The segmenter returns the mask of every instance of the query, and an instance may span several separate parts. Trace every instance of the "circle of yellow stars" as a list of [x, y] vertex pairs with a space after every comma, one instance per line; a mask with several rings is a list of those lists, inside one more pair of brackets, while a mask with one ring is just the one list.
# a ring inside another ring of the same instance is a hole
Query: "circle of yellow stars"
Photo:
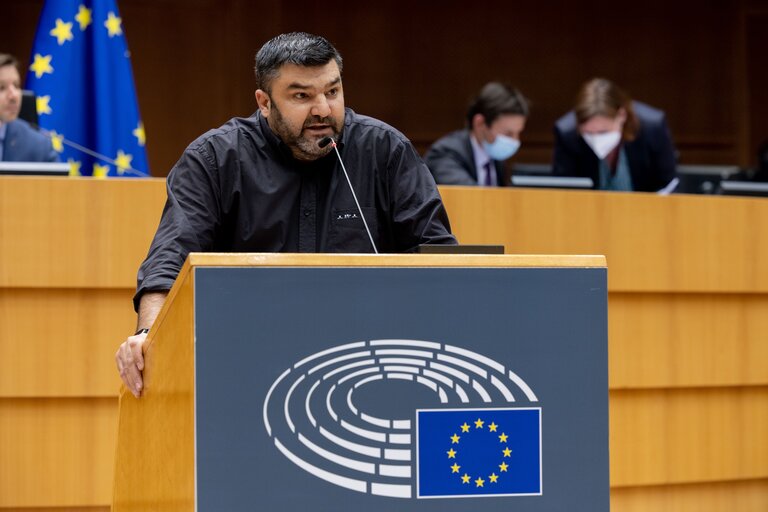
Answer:
[[[74, 39], [73, 29], [74, 23], [58, 18], [55, 22], [55, 27], [48, 32], [55, 39], [60, 47]], [[29, 68], [38, 79], [47, 74], [53, 74], [55, 69], [52, 64], [53, 55], [34, 54], [32, 63]], [[123, 35], [122, 26], [122, 19], [110, 10], [103, 24], [110, 38]], [[81, 32], [86, 30], [93, 22], [92, 10], [81, 4], [74, 18], [78, 25]], [[120, 150], [114, 159], [114, 164], [119, 175], [130, 169], [133, 156]], [[51, 97], [47, 95], [36, 97], [36, 109], [39, 115], [52, 115]], [[59, 153], [63, 152], [64, 135], [51, 131], [51, 138], [53, 149]], [[132, 132], [137, 141], [139, 146], [145, 146], [146, 138], [143, 122], [139, 122], [137, 126]], [[105, 178], [109, 172], [109, 166], [94, 163], [92, 175], [97, 178]], [[70, 166], [70, 176], [81, 176], [81, 162], [69, 158], [68, 162]]]
[[461, 472], [461, 465], [458, 464], [457, 459], [458, 452], [452, 445], [459, 445], [462, 436], [455, 432], [450, 438], [451, 444], [450, 449], [446, 452], [448, 459], [453, 459], [453, 465], [449, 466], [451, 470], [451, 474], [458, 474], [462, 484], [472, 485], [473, 482], [476, 488], [485, 487], [486, 481], [490, 484], [498, 483], [501, 473], [508, 473], [509, 466], [504, 459], [511, 457], [512, 451], [506, 444], [508, 440], [508, 435], [503, 432], [499, 433], [499, 426], [493, 422], [486, 426], [486, 422], [479, 418], [474, 422], [474, 429], [466, 422], [459, 427], [461, 434], [470, 433], [471, 430], [486, 430], [497, 434], [499, 441], [504, 447], [500, 450], [501, 456], [501, 464], [498, 465], [499, 471], [498, 476], [494, 470], [485, 480], [481, 474], [474, 478], [466, 472]]

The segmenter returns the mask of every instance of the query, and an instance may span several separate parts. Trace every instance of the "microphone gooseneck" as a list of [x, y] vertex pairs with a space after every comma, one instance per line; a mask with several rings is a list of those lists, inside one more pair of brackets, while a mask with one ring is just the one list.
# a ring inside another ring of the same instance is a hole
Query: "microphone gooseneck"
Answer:
[[[116, 167], [119, 167], [118, 163], [114, 160], [108, 157], [69, 140], [60, 135], [59, 134], [60, 139], [63, 144], [90, 156], [108, 163]], [[150, 176], [146, 173], [131, 167], [122, 167], [124, 173], [132, 174], [141, 177], [147, 177]], [[33, 123], [29, 124], [38, 129], [42, 134], [53, 141], [54, 134], [51, 132]]]
[[334, 150], [340, 163], [345, 177], [362, 220], [366, 231], [375, 254], [379, 254], [377, 247], [372, 237], [370, 230], [355, 193], [354, 189], [342, 159], [341, 158], [336, 142], [332, 137], [326, 136], [318, 141], [317, 145], [321, 148], [327, 147], [326, 146], [331, 143]]

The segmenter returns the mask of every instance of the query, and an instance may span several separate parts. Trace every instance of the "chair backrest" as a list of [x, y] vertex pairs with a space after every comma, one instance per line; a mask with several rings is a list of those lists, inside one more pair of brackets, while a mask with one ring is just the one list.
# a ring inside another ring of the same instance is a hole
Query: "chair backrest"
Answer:
[[19, 117], [36, 127], [38, 126], [38, 121], [39, 121], [36, 103], [36, 96], [34, 92], [29, 90], [22, 90], [22, 96], [21, 107]]
[[552, 175], [552, 163], [515, 163], [513, 167], [513, 175], [531, 176]]

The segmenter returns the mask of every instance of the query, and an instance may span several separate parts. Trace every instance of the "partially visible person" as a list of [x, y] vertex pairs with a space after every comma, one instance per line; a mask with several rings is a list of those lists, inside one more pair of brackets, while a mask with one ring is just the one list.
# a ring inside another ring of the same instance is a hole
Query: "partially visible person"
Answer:
[[561, 176], [590, 177], [594, 183], [594, 188], [603, 190], [656, 192], [665, 189], [676, 177], [676, 153], [664, 112], [643, 103], [633, 100], [620, 88], [608, 80], [597, 78], [586, 82], [579, 91], [574, 110], [559, 119], [554, 126], [555, 143], [553, 161], [553, 174]]
[[21, 106], [21, 87], [20, 76], [17, 68], [18, 62], [12, 55], [0, 53], [0, 161], [54, 162], [59, 160], [58, 154], [54, 151], [50, 139], [39, 132], [25, 121], [18, 118]]
[[484, 86], [470, 104], [466, 116], [466, 128], [450, 133], [434, 143], [425, 155], [425, 161], [438, 184], [462, 185], [501, 186], [508, 185], [505, 178], [504, 161], [512, 157], [520, 147], [520, 137], [529, 114], [529, 105], [527, 99], [516, 89], [508, 85], [497, 82], [490, 82]]

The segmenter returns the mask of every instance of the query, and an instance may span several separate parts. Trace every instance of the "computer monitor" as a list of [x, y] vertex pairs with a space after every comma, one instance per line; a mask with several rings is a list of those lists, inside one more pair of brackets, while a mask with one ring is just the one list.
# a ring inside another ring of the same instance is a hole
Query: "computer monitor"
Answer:
[[741, 181], [731, 180], [724, 180], [719, 182], [719, 193], [723, 195], [754, 196], [752, 197], [768, 197], [768, 183], [764, 182]]
[[546, 176], [521, 176], [513, 175], [511, 178], [512, 185], [518, 187], [548, 188], [571, 189], [592, 189], [594, 185], [593, 180], [587, 177]]
[[70, 167], [68, 163], [52, 162], [0, 162], [0, 175], [34, 175], [57, 176], [68, 176]]
[[726, 180], [738, 174], [741, 170], [738, 166], [730, 165], [677, 165], [677, 174], [680, 181], [677, 187], [675, 188], [674, 193], [694, 194], [717, 194], [719, 184], [722, 180]]

